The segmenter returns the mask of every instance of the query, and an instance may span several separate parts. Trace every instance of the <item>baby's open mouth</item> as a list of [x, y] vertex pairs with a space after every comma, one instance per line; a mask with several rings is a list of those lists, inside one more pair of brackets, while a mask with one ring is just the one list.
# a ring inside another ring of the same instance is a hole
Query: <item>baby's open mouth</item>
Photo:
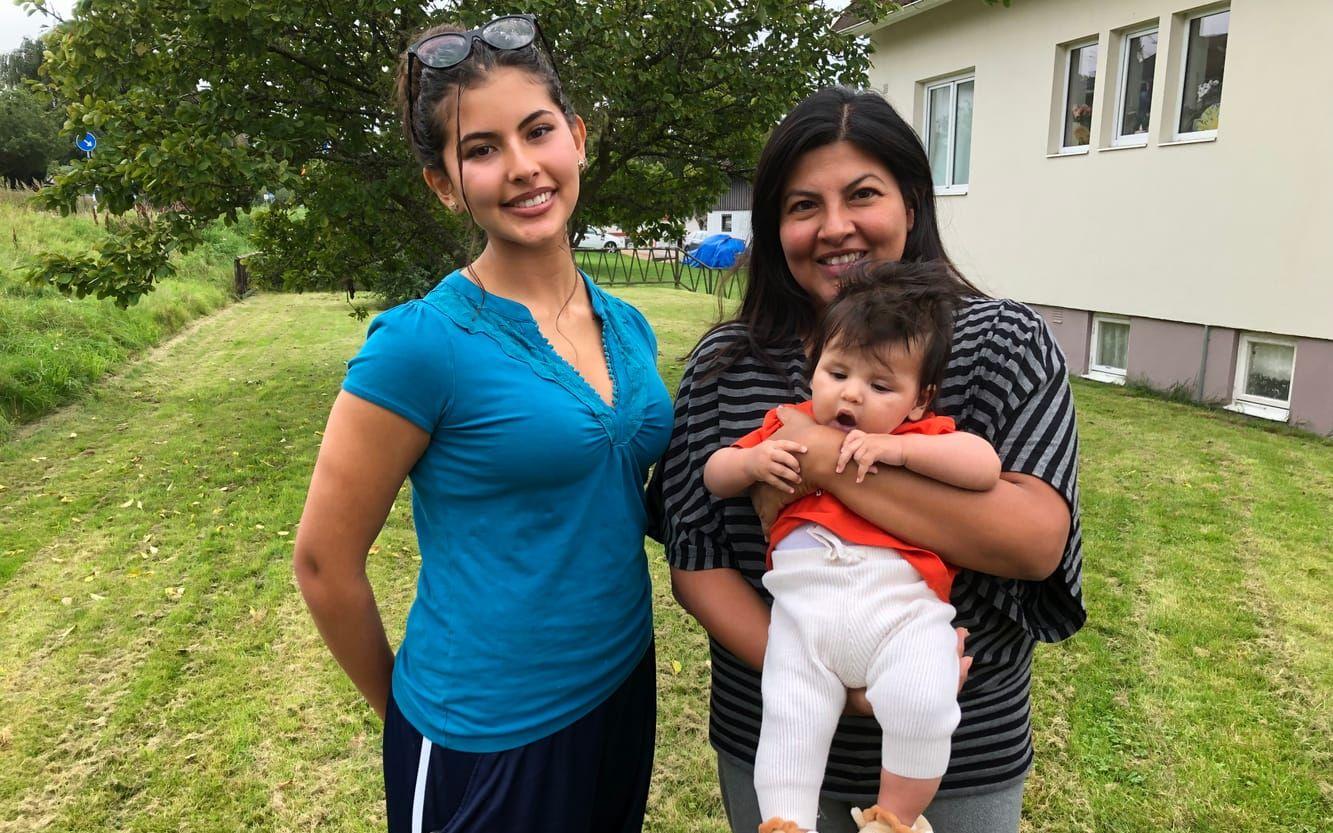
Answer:
[[851, 414], [846, 412], [838, 413], [835, 419], [840, 426], [847, 428], [855, 428], [857, 422], [855, 417]]

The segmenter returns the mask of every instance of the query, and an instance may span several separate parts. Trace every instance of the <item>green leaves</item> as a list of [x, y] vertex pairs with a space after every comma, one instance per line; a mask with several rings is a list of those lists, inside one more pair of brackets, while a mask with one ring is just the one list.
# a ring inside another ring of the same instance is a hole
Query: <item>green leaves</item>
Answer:
[[[391, 99], [397, 57], [415, 32], [443, 18], [474, 26], [495, 14], [490, 0], [454, 0], [430, 15], [419, 5], [372, 0], [313, 6], [268, 0], [172, 4], [101, 0], [86, 5], [45, 40], [48, 89], [66, 101], [66, 136], [93, 129], [100, 141], [96, 153], [63, 169], [41, 199], [50, 208], [66, 210], [94, 188], [113, 215], [133, 210], [149, 218], [124, 224], [92, 258], [75, 262], [44, 258], [29, 271], [34, 280], [131, 304], [172, 268], [169, 252], [190, 247], [194, 230], [218, 217], [233, 218], [270, 198], [277, 204], [256, 223], [260, 251], [251, 268], [260, 283], [302, 289], [356, 286], [408, 298], [468, 255], [468, 230], [434, 204], [398, 130]], [[646, 6], [634, 0], [570, 3], [565, 0], [532, 0], [527, 9], [538, 15], [569, 92], [590, 127], [589, 162], [575, 222], [664, 231], [707, 209], [732, 174], [748, 172], [767, 132], [792, 105], [817, 86], [864, 81], [867, 45], [832, 32], [837, 15], [820, 4], [794, 4], [786, 0], [690, 0]], [[884, 2], [860, 2], [869, 14], [888, 8]]]

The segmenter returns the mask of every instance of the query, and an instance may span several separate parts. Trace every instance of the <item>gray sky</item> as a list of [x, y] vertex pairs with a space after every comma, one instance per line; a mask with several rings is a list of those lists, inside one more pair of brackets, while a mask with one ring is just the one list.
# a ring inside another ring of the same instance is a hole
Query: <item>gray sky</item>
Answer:
[[[26, 8], [13, 4], [13, 0], [0, 0], [0, 53], [10, 52], [20, 44], [24, 37], [34, 38], [47, 29], [54, 21], [38, 12], [28, 17]], [[62, 17], [68, 17], [76, 0], [47, 0], [46, 6]]]

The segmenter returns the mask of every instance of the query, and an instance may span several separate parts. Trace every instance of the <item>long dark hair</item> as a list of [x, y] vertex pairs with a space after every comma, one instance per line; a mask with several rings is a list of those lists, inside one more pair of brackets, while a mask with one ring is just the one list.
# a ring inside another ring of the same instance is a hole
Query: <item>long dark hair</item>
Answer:
[[721, 352], [712, 369], [719, 373], [743, 355], [751, 355], [778, 370], [770, 352], [795, 338], [808, 338], [814, 330], [817, 312], [806, 292], [797, 284], [788, 267], [779, 234], [783, 192], [789, 175], [804, 153], [844, 140], [881, 162], [896, 179], [907, 208], [914, 212], [914, 223], [906, 238], [902, 261], [934, 261], [945, 266], [943, 273], [961, 296], [986, 297], [984, 293], [963, 276], [949, 258], [940, 237], [935, 206], [933, 181], [927, 154], [916, 132], [880, 94], [840, 86], [818, 90], [795, 107], [772, 132], [759, 158], [754, 181], [752, 209], [752, 235], [747, 257], [748, 277], [737, 316], [725, 324], [738, 323], [744, 326], [747, 340]]

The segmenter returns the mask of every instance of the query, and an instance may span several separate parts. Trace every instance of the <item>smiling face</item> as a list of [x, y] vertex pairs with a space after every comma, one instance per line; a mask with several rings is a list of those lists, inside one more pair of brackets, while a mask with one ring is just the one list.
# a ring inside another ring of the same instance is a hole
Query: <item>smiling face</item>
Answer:
[[868, 260], [900, 260], [915, 214], [906, 205], [896, 180], [883, 164], [848, 141], [839, 141], [811, 150], [798, 160], [783, 190], [779, 230], [782, 248], [791, 274], [818, 309], [828, 305], [836, 295], [841, 275], [857, 262]]
[[540, 79], [520, 68], [498, 67], [486, 75], [483, 81], [464, 90], [460, 102], [450, 95], [441, 100], [439, 117], [449, 127], [442, 155], [444, 171], [425, 169], [426, 180], [442, 201], [455, 210], [466, 210], [486, 233], [491, 244], [536, 247], [546, 244], [566, 244], [566, 225], [579, 199], [579, 164], [583, 157], [586, 130], [581, 118], [566, 119]]
[[902, 343], [883, 347], [874, 352], [844, 350], [835, 342], [824, 347], [811, 380], [814, 418], [820, 423], [846, 432], [856, 429], [869, 433], [889, 434], [907, 419], [918, 420], [925, 415], [931, 391], [923, 391], [920, 384], [921, 350], [908, 351]]

